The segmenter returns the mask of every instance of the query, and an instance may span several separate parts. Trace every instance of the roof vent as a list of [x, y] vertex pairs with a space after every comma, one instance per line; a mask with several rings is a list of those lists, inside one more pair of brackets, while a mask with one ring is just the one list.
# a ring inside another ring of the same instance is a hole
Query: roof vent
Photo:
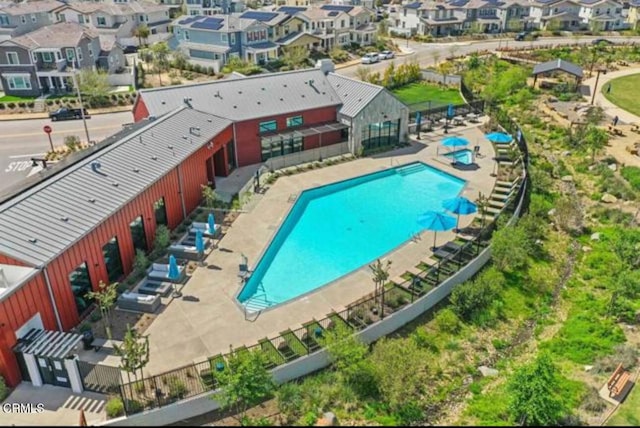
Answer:
[[209, 123], [212, 123], [212, 119], [208, 118], [210, 119], [207, 119], [208, 124]]
[[256, 104], [261, 105], [261, 102], [259, 101], [256, 102], [258, 103]]
[[237, 109], [237, 106], [235, 105], [232, 107], [235, 109]]
[[151, 156], [152, 161], [153, 160], [157, 160], [158, 159], [157, 156], [153, 155], [155, 156]]
[[284, 101], [284, 99], [282, 98], [280, 98], [280, 101]]
[[286, 88], [287, 86], [287, 84], [282, 85]]
[[168, 147], [168, 149], [172, 150], [175, 148], [173, 147], [175, 146], [171, 145], [166, 146]]
[[242, 94], [243, 93], [240, 89], [240, 91], [238, 91], [238, 94]]
[[184, 104], [188, 107], [191, 108], [193, 108], [191, 103], [192, 99], [193, 98], [185, 97], [183, 99]]
[[143, 142], [142, 135], [140, 135], [139, 138], [139, 143], [143, 145], [145, 145]]
[[315, 81], [312, 79], [311, 78], [308, 82], [309, 86], [313, 86]]
[[163, 99], [161, 102], [162, 105], [165, 105], [166, 103]]
[[263, 91], [267, 90], [263, 87], [260, 89]]
[[64, 222], [68, 222], [69, 221], [69, 217], [65, 216], [61, 217], [60, 216], [60, 220]]
[[90, 198], [89, 197], [88, 202], [93, 203], [97, 202], [96, 201], [96, 199], [94, 198]]
[[303, 94], [300, 96], [303, 98], [305, 98], [305, 95]]
[[186, 139], [187, 141], [188, 137], [187, 135], [183, 135], [182, 137], [185, 141]]
[[114, 181], [114, 182], [111, 183], [112, 186], [117, 187], [119, 186], [119, 183]]
[[194, 126], [189, 128], [189, 132], [193, 135], [200, 136], [200, 127]]
[[98, 171], [101, 166], [100, 162], [98, 161], [95, 161], [91, 162], [91, 167], [94, 172], [100, 172]]
[[37, 239], [35, 238], [30, 238], [29, 241], [30, 242], [34, 244], [37, 243]]
[[135, 173], [139, 173], [140, 171], [140, 169], [138, 168], [133, 168], [133, 172]]

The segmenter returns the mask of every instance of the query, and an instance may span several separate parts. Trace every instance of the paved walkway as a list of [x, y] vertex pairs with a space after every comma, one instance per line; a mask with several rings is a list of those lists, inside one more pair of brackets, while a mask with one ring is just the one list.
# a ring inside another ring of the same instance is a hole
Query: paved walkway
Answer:
[[[165, 300], [158, 316], [146, 331], [150, 339], [150, 361], [145, 370], [150, 374], [158, 374], [190, 363], [203, 361], [208, 357], [229, 351], [229, 346], [254, 345], [259, 339], [277, 336], [279, 332], [300, 326], [313, 318], [322, 319], [333, 310], [341, 311], [346, 305], [373, 291], [370, 270], [365, 266], [315, 292], [263, 313], [254, 322], [246, 321], [242, 309], [234, 299], [241, 286], [237, 273], [242, 254], [247, 255], [250, 266], [254, 266], [292, 206], [292, 195], [299, 195], [303, 190], [419, 160], [469, 181], [462, 194], [472, 200], [476, 200], [479, 192], [489, 195], [495, 180], [490, 175], [494, 167], [492, 146], [477, 127], [451, 128], [449, 135], [461, 135], [470, 140], [472, 146], [479, 145], [484, 157], [477, 159], [478, 169], [474, 171], [456, 170], [437, 153], [443, 150], [439, 143], [443, 137], [442, 131], [425, 134], [420, 142], [395, 151], [281, 178], [276, 181], [264, 195], [255, 195], [251, 211], [241, 214], [226, 232], [219, 245], [206, 259], [206, 267], [199, 267], [182, 289], [183, 298], [170, 301]], [[432, 233], [424, 233], [421, 240], [409, 240], [384, 257], [393, 260], [390, 274], [392, 278], [415, 266], [429, 255], [433, 237]], [[452, 231], [436, 235], [441, 245], [454, 237]], [[460, 227], [468, 226], [473, 216], [463, 216], [460, 221]]]
[[[0, 114], [0, 121], [28, 120], [35, 119], [46, 119], [50, 116], [48, 112], [44, 112], [40, 113], [22, 113], [4, 114]], [[106, 108], [96, 109], [88, 109], [91, 115], [107, 114], [112, 113], [128, 111], [131, 111], [133, 106], [131, 104], [126, 106], [118, 106]]]
[[[619, 77], [635, 74], [640, 74], [640, 66], [636, 66], [624, 69], [617, 71], [609, 72], [605, 75], [601, 73], [598, 82], [597, 92], [595, 97], [594, 104], [602, 107], [605, 113], [612, 118], [618, 116], [621, 122], [629, 124], [635, 123], [640, 124], [640, 117], [621, 108], [606, 99], [602, 91], [606, 86], [608, 82]], [[584, 96], [590, 103], [596, 80], [595, 76], [584, 81], [583, 84], [589, 87], [589, 94]]]
[[[13, 425], [18, 426], [78, 426], [80, 415], [80, 410], [84, 410], [86, 419], [89, 426], [95, 425], [106, 420], [105, 405], [108, 397], [100, 394], [86, 392], [81, 395], [73, 394], [70, 389], [48, 385], [37, 388], [33, 387], [30, 382], [23, 382], [16, 388], [0, 407], [0, 425], [7, 426]], [[33, 405], [33, 411], [24, 413], [13, 411], [9, 405], [14, 403], [23, 405], [28, 404]], [[44, 409], [40, 412], [35, 409], [40, 403]]]

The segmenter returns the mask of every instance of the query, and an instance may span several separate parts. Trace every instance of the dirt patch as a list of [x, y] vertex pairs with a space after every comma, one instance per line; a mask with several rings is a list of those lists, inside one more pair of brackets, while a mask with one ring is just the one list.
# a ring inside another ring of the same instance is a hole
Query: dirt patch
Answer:
[[[136, 330], [140, 334], [144, 333], [154, 320], [156, 316], [155, 314], [141, 314], [114, 309], [111, 313], [111, 325], [112, 339], [122, 341], [129, 325]], [[96, 338], [108, 339], [105, 332], [105, 321], [104, 318], [92, 324], [92, 330]], [[98, 314], [100, 309], [95, 309]]]

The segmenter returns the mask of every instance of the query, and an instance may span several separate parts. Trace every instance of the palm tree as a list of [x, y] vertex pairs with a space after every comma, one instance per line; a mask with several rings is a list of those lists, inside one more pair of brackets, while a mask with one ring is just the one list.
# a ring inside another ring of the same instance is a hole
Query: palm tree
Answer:
[[138, 38], [139, 44], [139, 46], [142, 46], [142, 40], [145, 40], [146, 45], [146, 41], [150, 34], [150, 30], [146, 24], [139, 24], [134, 31], [134, 36]]

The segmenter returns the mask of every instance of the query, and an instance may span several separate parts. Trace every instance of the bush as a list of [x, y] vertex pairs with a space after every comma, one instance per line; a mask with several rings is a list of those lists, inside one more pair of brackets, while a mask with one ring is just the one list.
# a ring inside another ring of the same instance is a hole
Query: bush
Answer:
[[106, 413], [109, 418], [115, 418], [124, 415], [124, 404], [121, 399], [122, 398], [116, 397], [111, 397], [107, 402], [105, 406]]
[[0, 402], [4, 401], [7, 397], [9, 394], [9, 389], [6, 384], [4, 377], [0, 375]]
[[459, 332], [461, 327], [460, 321], [458, 317], [454, 311], [450, 308], [446, 308], [438, 312], [434, 320], [436, 327], [442, 332], [451, 334], [455, 334]]
[[102, 315], [101, 315], [100, 311], [96, 311], [92, 312], [89, 318], [91, 322], [95, 322], [94, 323], [102, 319]]
[[91, 331], [92, 328], [90, 324], [86, 322], [84, 322], [80, 325], [79, 329], [81, 333], [83, 333], [87, 331]]
[[594, 364], [593, 369], [594, 373], [603, 373], [608, 375], [617, 368], [618, 364], [622, 364], [623, 367], [628, 370], [632, 369], [637, 364], [637, 360], [639, 353], [637, 349], [631, 346], [623, 344], [620, 344], [615, 347], [612, 354], [604, 357], [600, 359]]
[[585, 395], [582, 402], [582, 407], [587, 411], [595, 413], [599, 413], [606, 409], [607, 405], [605, 401], [600, 396], [597, 389], [595, 387], [591, 387]]
[[632, 166], [626, 166], [621, 169], [621, 174], [629, 183], [634, 190], [640, 191], [640, 168]]
[[137, 274], [144, 274], [146, 270], [150, 263], [146, 255], [143, 250], [137, 249], [135, 257], [133, 267], [133, 271]]
[[169, 390], [169, 397], [175, 399], [180, 399], [184, 397], [187, 393], [187, 388], [184, 382], [176, 377], [171, 375], [167, 382]]
[[485, 270], [472, 281], [468, 281], [460, 285], [453, 290], [450, 299], [453, 309], [458, 316], [464, 320], [480, 324], [484, 324], [496, 317], [495, 310], [491, 307], [496, 304], [500, 288], [504, 285], [505, 281], [504, 277], [501, 272], [492, 267]]

